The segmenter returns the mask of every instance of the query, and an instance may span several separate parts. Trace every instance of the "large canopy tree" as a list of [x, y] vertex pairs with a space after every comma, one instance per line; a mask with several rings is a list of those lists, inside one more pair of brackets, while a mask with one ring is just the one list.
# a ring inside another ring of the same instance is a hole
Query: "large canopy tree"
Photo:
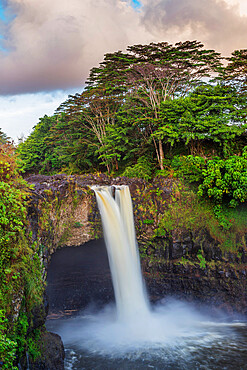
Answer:
[[[234, 51], [226, 67], [222, 66], [220, 54], [212, 50], [205, 49], [201, 43], [196, 41], [186, 41], [173, 45], [166, 42], [130, 46], [123, 52], [108, 53], [98, 67], [92, 68], [83, 92], [70, 96], [58, 109], [54, 117], [50, 117], [52, 124], [47, 126], [45, 118], [36, 127], [24, 145], [20, 144], [20, 151], [25, 162], [26, 170], [30, 170], [36, 166], [38, 170], [53, 172], [59, 169], [63, 171], [74, 172], [88, 171], [92, 168], [110, 172], [135, 164], [139, 157], [149, 155], [157, 160], [159, 167], [164, 169], [164, 156], [171, 153], [172, 144], [178, 142], [176, 148], [184, 153], [188, 150], [192, 153], [201, 153], [208, 144], [219, 147], [218, 154], [226, 156], [236, 138], [241, 147], [245, 145], [246, 99], [244, 88], [246, 81], [246, 50]], [[214, 77], [218, 77], [217, 86]]]
[[239, 92], [242, 94], [246, 95], [247, 93], [247, 49], [241, 49], [239, 50], [235, 50], [230, 58], [227, 58], [228, 62], [228, 65], [224, 68], [223, 68], [221, 76], [225, 81], [229, 83], [229, 82], [236, 87], [238, 87]]
[[[152, 43], [148, 45], [135, 45], [127, 47], [127, 52], [108, 53], [98, 68], [93, 68], [86, 83], [85, 91], [72, 97], [59, 108], [59, 112], [63, 111], [72, 116], [76, 111], [83, 115], [88, 124], [88, 128], [93, 131], [98, 140], [101, 155], [109, 170], [108, 155], [104, 142], [106, 137], [106, 126], [115, 124], [115, 116], [119, 109], [126, 103], [126, 99], [135, 106], [140, 105], [149, 111], [149, 117], [145, 129], [148, 135], [152, 138], [160, 168], [163, 169], [164, 152], [161, 139], [157, 143], [153, 134], [160, 124], [160, 113], [161, 105], [164, 101], [173, 99], [179, 96], [183, 96], [201, 82], [202, 78], [208, 77], [221, 66], [220, 55], [213, 50], [206, 50], [200, 42], [194, 41], [187, 41], [173, 45], [166, 42], [158, 43]], [[117, 162], [115, 157], [116, 167]]]
[[181, 97], [177, 99], [164, 102], [161, 108], [161, 113], [162, 123], [154, 134], [155, 137], [172, 145], [176, 142], [181, 141], [190, 148], [190, 154], [203, 154], [203, 144], [210, 143], [215, 153], [225, 156], [231, 151], [231, 146], [235, 143], [235, 139], [245, 133], [246, 128], [246, 111], [245, 100], [234, 88], [220, 85], [213, 86], [209, 85], [198, 86], [190, 95], [183, 98]]

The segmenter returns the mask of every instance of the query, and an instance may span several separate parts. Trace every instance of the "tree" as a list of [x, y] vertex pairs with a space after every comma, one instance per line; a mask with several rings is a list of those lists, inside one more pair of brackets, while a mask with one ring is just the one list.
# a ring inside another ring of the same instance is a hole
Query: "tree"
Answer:
[[114, 124], [117, 111], [131, 101], [133, 106], [143, 107], [144, 118], [148, 115], [145, 128], [147, 135], [152, 139], [160, 167], [163, 168], [164, 153], [161, 139], [157, 143], [153, 134], [160, 123], [160, 109], [163, 102], [185, 94], [201, 82], [201, 78], [209, 76], [221, 66], [220, 54], [212, 50], [205, 50], [200, 42], [194, 41], [187, 41], [173, 45], [166, 42], [158, 43], [152, 43], [148, 45], [138, 45], [128, 46], [126, 54], [120, 51], [106, 54], [103, 60], [98, 68], [92, 68], [83, 93], [71, 97], [58, 109], [71, 117], [77, 112], [81, 115], [83, 124], [87, 121], [88, 127], [96, 136], [99, 144], [98, 149], [109, 171], [110, 167], [117, 167], [117, 157], [113, 158], [106, 150], [106, 137], [107, 127]]
[[104, 146], [104, 141], [106, 134], [106, 127], [109, 125], [114, 124], [115, 119], [115, 115], [119, 107], [120, 103], [119, 99], [114, 97], [108, 89], [100, 85], [96, 86], [87, 86], [87, 89], [83, 93], [70, 96], [69, 99], [58, 108], [57, 113], [64, 112], [68, 118], [70, 124], [79, 120], [82, 127], [90, 132], [92, 136], [88, 143], [96, 143], [97, 150], [100, 151], [103, 162], [106, 166], [109, 174], [111, 165], [113, 168], [113, 159], [114, 159], [116, 167], [118, 167], [116, 158], [112, 158], [109, 163], [109, 157], [106, 157]]
[[[117, 53], [112, 55], [115, 61], [117, 60], [117, 71], [120, 72], [118, 82], [121, 82], [126, 94], [130, 95], [134, 106], [138, 101], [152, 113], [147, 128], [149, 134], [153, 139], [158, 161], [161, 169], [163, 169], [164, 152], [162, 142], [159, 138], [158, 145], [155, 140], [154, 132], [160, 124], [160, 116], [161, 104], [165, 101], [173, 99], [178, 96], [183, 96], [200, 83], [203, 77], [207, 77], [221, 66], [220, 58], [220, 54], [212, 50], [203, 50], [203, 44], [196, 41], [187, 41], [175, 44], [174, 46], [166, 42], [158, 43], [152, 43], [148, 45], [139, 45], [129, 46], [127, 49], [128, 54]], [[111, 55], [107, 54], [107, 60], [109, 61]], [[105, 63], [106, 69], [108, 64]]]
[[53, 151], [53, 147], [57, 144], [54, 142], [48, 146], [46, 140], [52, 127], [56, 121], [56, 117], [49, 117], [45, 115], [33, 129], [32, 133], [30, 135], [25, 141], [20, 143], [17, 150], [23, 162], [23, 171], [30, 171], [34, 172], [45, 171], [49, 172], [52, 168], [52, 164], [47, 160]]
[[10, 139], [2, 130], [0, 127], [0, 144], [4, 144], [8, 142]]
[[247, 49], [239, 49], [241, 50], [236, 50], [233, 52], [231, 57], [226, 59], [229, 61], [228, 65], [224, 68], [221, 74], [221, 78], [227, 82], [233, 85], [238, 87], [240, 93], [246, 95], [247, 91]]
[[177, 141], [183, 141], [190, 149], [190, 154], [200, 154], [202, 151], [202, 144], [213, 143], [215, 149], [217, 144], [221, 147], [221, 155], [226, 156], [231, 148], [230, 143], [233, 143], [235, 138], [243, 135], [246, 129], [246, 118], [245, 99], [238, 95], [236, 89], [230, 87], [219, 85], [214, 86], [208, 85], [198, 86], [189, 96], [164, 102], [161, 108], [161, 113], [162, 123], [153, 135], [158, 138], [165, 141], [172, 145]]
[[146, 128], [149, 123], [148, 110], [139, 104], [138, 103], [135, 107], [127, 98], [125, 104], [121, 107], [116, 115], [114, 124], [106, 126], [106, 135], [103, 142], [104, 157], [108, 160], [117, 158], [121, 168], [123, 168], [127, 165], [135, 164], [138, 158], [148, 153], [153, 155], [153, 148], [150, 144], [150, 137]]

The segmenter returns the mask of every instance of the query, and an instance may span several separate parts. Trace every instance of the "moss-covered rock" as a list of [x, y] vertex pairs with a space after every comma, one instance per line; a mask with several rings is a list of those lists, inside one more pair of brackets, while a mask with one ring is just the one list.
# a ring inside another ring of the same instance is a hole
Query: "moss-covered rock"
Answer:
[[[136, 231], [143, 265], [150, 287], [161, 286], [160, 294], [167, 293], [200, 298], [204, 301], [228, 305], [240, 312], [246, 312], [246, 295], [245, 278], [247, 250], [246, 246], [247, 224], [231, 220], [233, 228], [224, 230], [216, 218], [210, 205], [199, 201], [194, 193], [176, 180], [169, 178], [159, 177], [150, 182], [139, 179], [129, 179], [125, 177], [120, 177], [113, 179], [102, 174], [100, 175], [70, 176], [62, 175], [50, 176], [32, 176], [26, 180], [36, 186], [33, 191], [34, 205], [34, 211], [29, 214], [36, 216], [30, 222], [34, 225], [39, 225], [37, 235], [44, 247], [43, 254], [44, 263], [46, 267], [51, 254], [59, 247], [79, 244], [102, 236], [102, 230], [100, 218], [94, 194], [90, 187], [92, 185], [120, 185], [125, 184], [130, 187], [133, 203]], [[217, 273], [224, 270], [226, 273]], [[242, 213], [247, 211], [243, 208]]]
[[41, 344], [41, 349], [42, 353], [41, 356], [34, 361], [30, 360], [30, 370], [64, 370], [64, 358], [65, 356], [64, 347], [60, 336], [54, 333], [46, 332], [48, 331], [43, 331], [40, 338]]

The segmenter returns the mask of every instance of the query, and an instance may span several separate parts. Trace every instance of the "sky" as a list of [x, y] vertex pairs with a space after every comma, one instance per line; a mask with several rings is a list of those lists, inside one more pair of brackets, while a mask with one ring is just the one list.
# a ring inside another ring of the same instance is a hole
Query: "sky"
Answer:
[[124, 49], [129, 45], [163, 41], [174, 42], [198, 39], [207, 48], [212, 48], [228, 57], [234, 50], [247, 48], [247, 0], [82, 0], [0, 0], [0, 128], [14, 139], [28, 135], [41, 116], [53, 114], [55, 109], [71, 94], [81, 92], [90, 69], [102, 61], [105, 53]]

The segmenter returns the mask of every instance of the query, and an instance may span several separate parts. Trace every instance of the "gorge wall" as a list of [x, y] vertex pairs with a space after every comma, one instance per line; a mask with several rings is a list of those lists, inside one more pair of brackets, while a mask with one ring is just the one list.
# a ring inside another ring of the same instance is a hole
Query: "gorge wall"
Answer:
[[[51, 255], [58, 249], [64, 247], [75, 247], [102, 237], [102, 227], [94, 193], [89, 186], [96, 185], [113, 185], [125, 184], [129, 185], [132, 197], [135, 223], [143, 273], [151, 301], [155, 301], [171, 296], [203, 305], [212, 310], [222, 309], [227, 314], [247, 314], [247, 251], [246, 242], [247, 238], [246, 205], [238, 212], [243, 212], [243, 225], [239, 228], [233, 223], [229, 230], [222, 228], [205, 204], [201, 205], [194, 193], [183, 186], [175, 179], [159, 177], [150, 182], [138, 179], [131, 179], [120, 177], [113, 179], [102, 174], [77, 176], [58, 175], [52, 176], [33, 175], [26, 179], [33, 186], [30, 194], [28, 211], [29, 231], [41, 262], [43, 278], [45, 282]], [[42, 357], [30, 364], [32, 369], [63, 369], [64, 350], [61, 340], [58, 336], [45, 330], [44, 325], [48, 311], [48, 305], [44, 297], [44, 305], [39, 304], [32, 311], [30, 317], [30, 330], [41, 328]], [[108, 302], [113, 293], [110, 287], [107, 294], [99, 297]], [[28, 368], [25, 357], [20, 363], [23, 369]]]
[[170, 295], [223, 309], [228, 313], [235, 312], [247, 314], [247, 288], [246, 284], [247, 266], [247, 254], [245, 230], [235, 235], [236, 241], [234, 248], [227, 248], [228, 235], [225, 239], [225, 247], [219, 230], [208, 227], [204, 212], [198, 216], [197, 210], [193, 208], [195, 200], [191, 193], [184, 200], [182, 188], [174, 179], [156, 178], [151, 184], [139, 179], [118, 178], [112, 179], [100, 173], [100, 175], [68, 176], [64, 175], [46, 176], [37, 175], [30, 177], [26, 180], [34, 185], [30, 201], [29, 218], [33, 236], [39, 243], [44, 269], [44, 279], [51, 255], [59, 248], [65, 246], [77, 246], [89, 241], [102, 237], [102, 227], [94, 193], [90, 188], [91, 185], [115, 185], [128, 184], [132, 195], [137, 237], [141, 256], [143, 273], [151, 296], [151, 300], [155, 301], [162, 297]]

